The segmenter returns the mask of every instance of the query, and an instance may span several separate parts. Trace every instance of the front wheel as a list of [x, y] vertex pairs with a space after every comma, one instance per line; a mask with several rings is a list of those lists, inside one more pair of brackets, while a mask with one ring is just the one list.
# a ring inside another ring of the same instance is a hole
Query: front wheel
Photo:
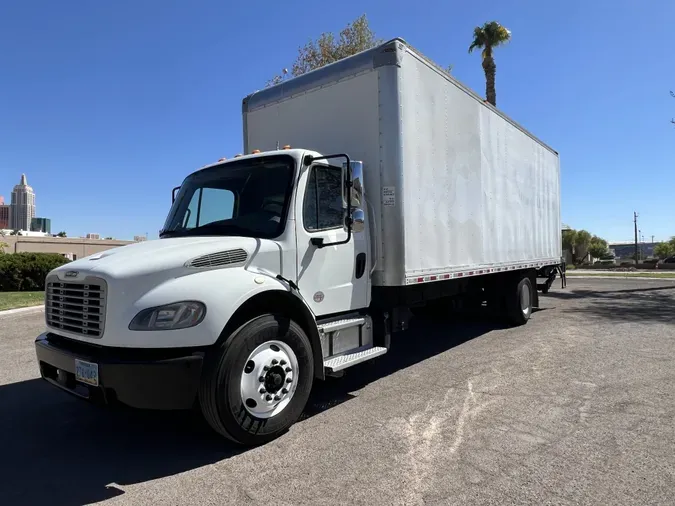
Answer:
[[291, 320], [276, 315], [264, 315], [249, 322], [238, 329], [206, 362], [199, 394], [199, 399], [203, 415], [209, 424], [216, 432], [237, 443], [249, 446], [263, 444], [281, 435], [299, 418], [308, 400], [314, 377], [313, 362], [310, 342], [302, 328]]

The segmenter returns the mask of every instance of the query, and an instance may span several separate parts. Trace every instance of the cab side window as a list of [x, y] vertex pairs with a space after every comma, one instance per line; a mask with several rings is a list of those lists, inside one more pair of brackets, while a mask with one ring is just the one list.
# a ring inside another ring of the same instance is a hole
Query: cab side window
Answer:
[[344, 211], [342, 203], [342, 170], [337, 167], [322, 165], [315, 165], [310, 171], [303, 207], [303, 221], [305, 229], [309, 231], [318, 231], [344, 227]]

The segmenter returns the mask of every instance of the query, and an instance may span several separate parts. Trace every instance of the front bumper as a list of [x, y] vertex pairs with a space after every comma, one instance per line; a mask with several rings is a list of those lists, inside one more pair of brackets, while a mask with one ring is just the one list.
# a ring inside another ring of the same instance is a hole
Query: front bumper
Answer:
[[[75, 395], [92, 401], [108, 404], [120, 403], [134, 408], [168, 410], [191, 408], [195, 402], [199, 385], [204, 357], [204, 351], [196, 349], [160, 350], [111, 348], [81, 342], [44, 332], [35, 341], [36, 352], [42, 378]], [[98, 387], [75, 380], [75, 359], [87, 361], [98, 365]]]

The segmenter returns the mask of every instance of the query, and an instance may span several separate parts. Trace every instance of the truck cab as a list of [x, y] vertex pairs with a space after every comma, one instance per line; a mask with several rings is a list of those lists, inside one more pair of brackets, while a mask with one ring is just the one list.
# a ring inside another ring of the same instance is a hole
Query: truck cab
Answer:
[[[51, 272], [47, 280], [46, 322], [48, 330], [35, 341], [43, 378], [81, 397], [154, 409], [186, 409], [198, 404], [213, 427], [228, 438], [247, 444], [267, 440], [286, 428], [302, 412], [313, 380], [386, 352], [386, 346], [374, 346], [371, 317], [358, 313], [370, 305], [370, 249], [361, 164], [342, 154], [325, 156], [313, 151], [286, 148], [223, 160], [190, 174], [176, 191], [159, 240], [137, 243], [74, 261]], [[223, 406], [230, 393], [239, 400]], [[261, 426], [251, 429], [248, 424], [255, 420]], [[270, 426], [271, 418], [283, 420]], [[247, 412], [249, 419], [236, 418]]]

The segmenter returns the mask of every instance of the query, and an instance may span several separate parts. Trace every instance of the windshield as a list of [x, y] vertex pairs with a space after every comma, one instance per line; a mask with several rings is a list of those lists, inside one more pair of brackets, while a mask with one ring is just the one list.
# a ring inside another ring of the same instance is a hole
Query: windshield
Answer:
[[160, 237], [173, 237], [193, 235], [232, 235], [265, 238], [276, 238], [283, 232], [292, 186], [294, 167], [294, 159], [286, 154], [225, 163], [193, 173], [184, 180], [169, 213]]

